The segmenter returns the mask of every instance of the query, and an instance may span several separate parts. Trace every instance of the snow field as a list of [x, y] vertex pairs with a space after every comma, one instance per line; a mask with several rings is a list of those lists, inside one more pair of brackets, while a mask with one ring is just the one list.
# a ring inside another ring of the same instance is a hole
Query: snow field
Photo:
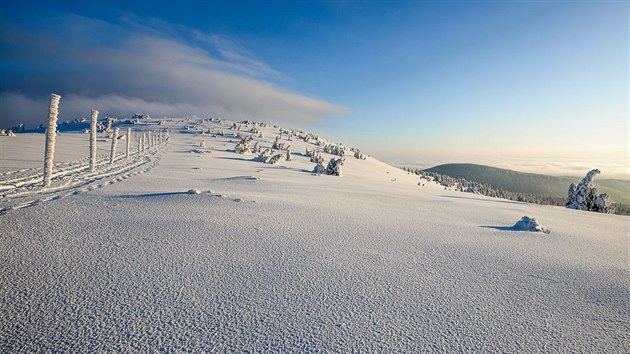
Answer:
[[[561, 208], [528, 204], [445, 190], [434, 184], [417, 185], [418, 178], [373, 159], [359, 160], [347, 154], [342, 177], [312, 175], [313, 162], [300, 155], [309, 144], [293, 139], [293, 160], [271, 165], [250, 161], [256, 156], [233, 153], [237, 138], [203, 136], [184, 131], [175, 133], [152, 170], [101, 188], [0, 215], [0, 226], [7, 232], [0, 236], [0, 344], [2, 352], [29, 351], [289, 351], [386, 351], [627, 352], [630, 345], [629, 225], [627, 217], [582, 212]], [[524, 215], [536, 217], [552, 234], [507, 230]], [[273, 127], [263, 127], [264, 142], [270, 146], [275, 136]], [[205, 139], [207, 154], [191, 153]], [[186, 192], [194, 187], [203, 193], [192, 195]], [[220, 124], [205, 123], [211, 130]]]

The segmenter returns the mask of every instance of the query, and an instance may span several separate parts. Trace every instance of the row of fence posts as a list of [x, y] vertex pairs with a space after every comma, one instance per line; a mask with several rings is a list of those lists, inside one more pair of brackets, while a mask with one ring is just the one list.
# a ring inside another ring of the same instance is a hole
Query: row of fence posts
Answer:
[[[50, 97], [49, 111], [48, 116], [48, 126], [46, 132], [46, 137], [44, 159], [43, 187], [50, 186], [53, 173], [55, 147], [57, 131], [58, 108], [61, 96], [53, 93]], [[156, 146], [160, 145], [168, 139], [168, 134], [164, 135], [162, 131], [152, 137], [151, 132], [145, 132], [137, 136], [138, 146], [138, 155]], [[89, 144], [90, 149], [89, 154], [90, 172], [94, 172], [96, 168], [96, 154], [97, 150], [96, 139], [98, 110], [92, 110], [91, 113]], [[113, 130], [111, 146], [109, 164], [114, 164], [118, 139], [120, 131], [118, 127]], [[126, 152], [125, 157], [127, 160], [130, 156], [131, 136], [132, 131], [131, 128], [127, 128], [126, 137]]]

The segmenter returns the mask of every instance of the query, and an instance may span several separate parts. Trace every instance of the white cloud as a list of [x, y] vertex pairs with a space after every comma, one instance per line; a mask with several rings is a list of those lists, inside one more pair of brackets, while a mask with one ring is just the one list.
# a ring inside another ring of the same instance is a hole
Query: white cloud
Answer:
[[[159, 28], [128, 25], [129, 20], [116, 24], [67, 14], [54, 21], [56, 34], [11, 28], [3, 30], [0, 40], [12, 50], [0, 55], [4, 61], [37, 67], [38, 73], [15, 71], [0, 80], [0, 126], [9, 126], [22, 123], [33, 126], [43, 122], [46, 115], [46, 103], [50, 92], [61, 93], [60, 119], [68, 120], [87, 115], [92, 108], [113, 116], [122, 116], [137, 112], [146, 112], [153, 116], [222, 116], [227, 118], [261, 120], [293, 125], [312, 124], [345, 112], [344, 108], [319, 99], [288, 91], [272, 81], [283, 75], [254, 58], [228, 38], [175, 27], [169, 28], [161, 21]], [[205, 46], [189, 44], [203, 39]]]

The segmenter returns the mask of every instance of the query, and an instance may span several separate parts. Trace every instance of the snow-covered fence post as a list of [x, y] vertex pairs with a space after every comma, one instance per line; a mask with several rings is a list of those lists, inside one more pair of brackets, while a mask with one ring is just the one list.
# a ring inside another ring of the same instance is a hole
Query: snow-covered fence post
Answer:
[[136, 134], [137, 141], [138, 145], [138, 147], [137, 151], [138, 155], [141, 155], [142, 149], [142, 135], [140, 134]]
[[126, 142], [126, 159], [129, 159], [130, 154], [131, 136], [131, 128], [129, 128], [127, 129]]
[[153, 146], [153, 143], [151, 133], [149, 130], [148, 135], [148, 147], [150, 150]]
[[119, 128], [115, 128], [112, 137], [112, 142], [110, 156], [110, 164], [114, 163], [116, 150], [117, 142], [118, 138]]
[[46, 133], [46, 139], [44, 159], [44, 168], [43, 185], [48, 187], [51, 183], [55, 146], [57, 125], [58, 113], [58, 107], [60, 99], [59, 95], [53, 93], [50, 95], [49, 112], [49, 116], [48, 127]]
[[99, 112], [96, 110], [91, 110], [90, 137], [90, 172], [94, 172], [96, 164], [96, 139], [97, 121], [97, 117]]

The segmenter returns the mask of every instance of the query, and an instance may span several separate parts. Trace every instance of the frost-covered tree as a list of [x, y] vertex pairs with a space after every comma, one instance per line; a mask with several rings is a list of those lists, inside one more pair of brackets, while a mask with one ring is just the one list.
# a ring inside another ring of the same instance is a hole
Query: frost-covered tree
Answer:
[[285, 144], [281, 142], [281, 135], [280, 135], [276, 137], [274, 142], [272, 146], [273, 149], [281, 150], [285, 150], [286, 149]]
[[286, 161], [290, 161], [292, 160], [291, 156], [291, 152], [290, 148], [287, 148], [286, 151]]
[[58, 107], [61, 96], [54, 94], [50, 95], [48, 127], [46, 131], [46, 136], [44, 160], [44, 169], [43, 184], [45, 187], [51, 184], [56, 137], [57, 129]]
[[266, 150], [262, 151], [256, 159], [261, 162], [264, 163], [269, 163], [267, 162], [271, 159], [273, 152], [269, 149], [264, 149]]
[[305, 154], [308, 157], [310, 157], [310, 162], [319, 163], [323, 163], [324, 161], [324, 159], [318, 151], [309, 151], [307, 147]]
[[113, 122], [113, 118], [109, 117], [106, 117], [106, 125], [104, 127], [104, 131], [106, 132], [110, 132], [112, 127]]
[[594, 169], [589, 171], [579, 184], [572, 183], [569, 187], [568, 193], [565, 205], [567, 208], [590, 211], [605, 213], [612, 213], [612, 201], [606, 193], [598, 194], [598, 190], [593, 185], [593, 180], [596, 175], [601, 173], [598, 169]]
[[324, 152], [342, 157], [342, 159], [345, 155], [345, 151], [343, 147], [339, 145], [328, 144], [324, 146]]
[[275, 155], [274, 156], [268, 159], [267, 163], [270, 164], [274, 164], [278, 163], [281, 159], [285, 157], [283, 153]]
[[326, 174], [331, 175], [342, 176], [341, 166], [345, 163], [345, 159], [339, 158], [334, 158], [330, 160], [326, 169]]
[[364, 154], [363, 155], [359, 149], [352, 149], [354, 152], [354, 157], [361, 160], [366, 160], [366, 156]]
[[248, 153], [253, 150], [252, 149], [251, 144], [253, 140], [251, 137], [245, 137], [241, 139], [241, 140], [235, 147], [235, 152], [239, 154], [244, 154]]
[[322, 162], [317, 162], [313, 170], [313, 173], [320, 174], [326, 174], [326, 168], [327, 167], [323, 166]]

